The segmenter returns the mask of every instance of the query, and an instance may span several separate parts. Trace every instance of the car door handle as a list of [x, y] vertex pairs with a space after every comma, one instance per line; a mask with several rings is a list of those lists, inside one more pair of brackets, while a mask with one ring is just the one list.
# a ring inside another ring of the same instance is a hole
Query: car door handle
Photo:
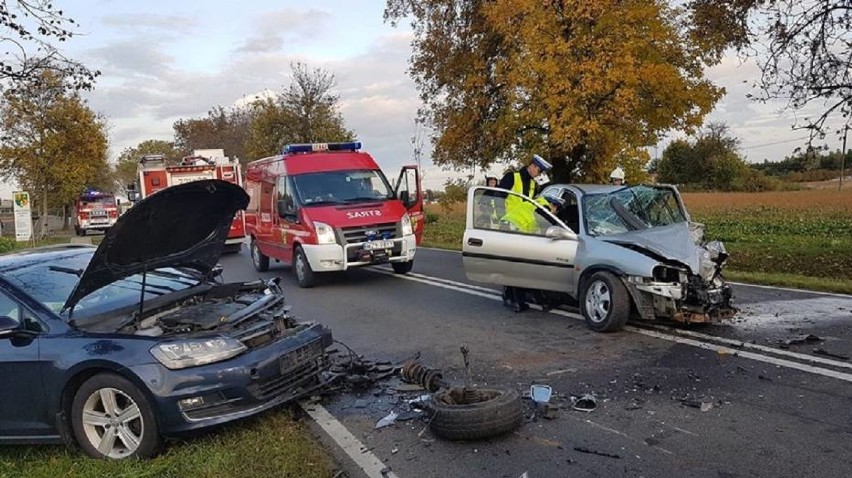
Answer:
[[484, 242], [480, 239], [476, 238], [469, 238], [467, 242], [469, 246], [482, 246]]

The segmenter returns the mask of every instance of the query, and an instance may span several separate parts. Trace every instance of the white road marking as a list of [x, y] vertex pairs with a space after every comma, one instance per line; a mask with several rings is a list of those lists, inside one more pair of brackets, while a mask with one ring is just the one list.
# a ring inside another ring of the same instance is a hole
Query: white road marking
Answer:
[[[775, 365], [846, 381], [852, 383], [852, 374], [827, 369], [760, 354], [740, 349], [735, 349], [728, 347], [633, 326], [625, 326], [624, 330], [660, 339], [741, 357]], [[492, 290], [487, 293], [475, 289], [469, 285], [445, 279], [433, 280], [427, 276], [420, 274], [416, 277], [407, 275], [401, 275], [388, 271], [373, 269], [374, 272], [392, 276], [401, 279], [412, 281], [478, 296], [493, 300], [502, 300], [497, 291]], [[766, 348], [772, 353], [778, 355], [783, 355], [805, 361], [840, 367], [848, 367], [847, 363], [786, 351]], [[584, 321], [582, 315], [554, 308], [549, 313]], [[688, 335], [694, 335], [703, 339], [721, 342], [730, 340], [693, 332]], [[743, 347], [768, 352], [753, 344], [746, 344], [753, 347]], [[732, 341], [732, 345], [743, 346], [742, 341]], [[539, 309], [535, 304], [530, 306]]]
[[399, 478], [388, 467], [371, 452], [350, 432], [321, 405], [302, 401], [300, 405], [314, 420], [364, 472], [369, 478]]

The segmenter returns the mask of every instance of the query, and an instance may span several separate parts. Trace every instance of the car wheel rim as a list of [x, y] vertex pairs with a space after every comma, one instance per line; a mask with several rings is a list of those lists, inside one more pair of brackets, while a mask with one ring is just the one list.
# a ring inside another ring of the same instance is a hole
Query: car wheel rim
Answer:
[[611, 309], [611, 294], [607, 285], [601, 281], [595, 281], [589, 288], [586, 294], [585, 304], [587, 315], [591, 321], [596, 323], [604, 321], [607, 317]]
[[296, 271], [297, 277], [300, 281], [304, 279], [305, 273], [305, 265], [303, 257], [301, 254], [298, 254], [296, 260]]
[[253, 262], [256, 268], [260, 263], [259, 252], [256, 245], [253, 241], [251, 247], [251, 253]]
[[144, 422], [139, 408], [135, 401], [128, 395], [120, 390], [112, 388], [103, 388], [92, 393], [85, 402], [82, 411], [82, 422], [85, 435], [90, 444], [103, 455], [110, 458], [124, 458], [134, 453], [139, 447], [144, 435]]

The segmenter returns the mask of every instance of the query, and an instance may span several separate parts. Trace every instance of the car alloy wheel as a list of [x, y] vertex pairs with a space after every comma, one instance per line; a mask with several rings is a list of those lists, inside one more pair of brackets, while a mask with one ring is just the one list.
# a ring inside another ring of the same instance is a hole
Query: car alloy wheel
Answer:
[[113, 388], [103, 388], [91, 394], [83, 405], [83, 430], [90, 444], [96, 447], [99, 452], [108, 458], [121, 458], [132, 455], [138, 449], [145, 432], [145, 426], [138, 406], [132, 398], [120, 390]]
[[591, 275], [588, 279], [583, 281], [583, 291], [580, 299], [583, 314], [588, 326], [592, 329], [599, 332], [611, 332], [619, 330], [625, 325], [630, 315], [631, 305], [629, 294], [621, 278], [607, 271], [600, 271]]
[[146, 458], [154, 455], [160, 447], [161, 441], [154, 411], [145, 395], [134, 384], [124, 377], [111, 373], [102, 373], [94, 376], [83, 383], [76, 392], [71, 405], [70, 416], [72, 430], [78, 444], [89, 455], [96, 458], [122, 459], [131, 457]]
[[612, 300], [609, 288], [604, 282], [599, 280], [592, 283], [589, 287], [585, 300], [586, 311], [590, 320], [597, 323], [603, 322], [607, 318], [611, 311], [612, 304]]

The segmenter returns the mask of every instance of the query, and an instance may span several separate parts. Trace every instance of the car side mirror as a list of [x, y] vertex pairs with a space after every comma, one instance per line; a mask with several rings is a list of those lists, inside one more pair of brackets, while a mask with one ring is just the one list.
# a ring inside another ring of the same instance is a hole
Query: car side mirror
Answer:
[[569, 230], [559, 226], [552, 226], [547, 229], [545, 233], [545, 237], [555, 240], [577, 240], [577, 235], [573, 232]]
[[7, 316], [0, 316], [0, 339], [10, 338], [25, 335], [33, 335], [33, 333], [21, 328], [21, 325], [18, 321]]
[[411, 196], [409, 191], [400, 191], [399, 196], [400, 200], [406, 208], [410, 208], [414, 206], [416, 202], [416, 196], [414, 197]]
[[277, 208], [279, 216], [283, 218], [292, 217], [296, 217], [296, 209], [294, 205], [289, 201], [284, 199], [280, 199], [277, 203]]

